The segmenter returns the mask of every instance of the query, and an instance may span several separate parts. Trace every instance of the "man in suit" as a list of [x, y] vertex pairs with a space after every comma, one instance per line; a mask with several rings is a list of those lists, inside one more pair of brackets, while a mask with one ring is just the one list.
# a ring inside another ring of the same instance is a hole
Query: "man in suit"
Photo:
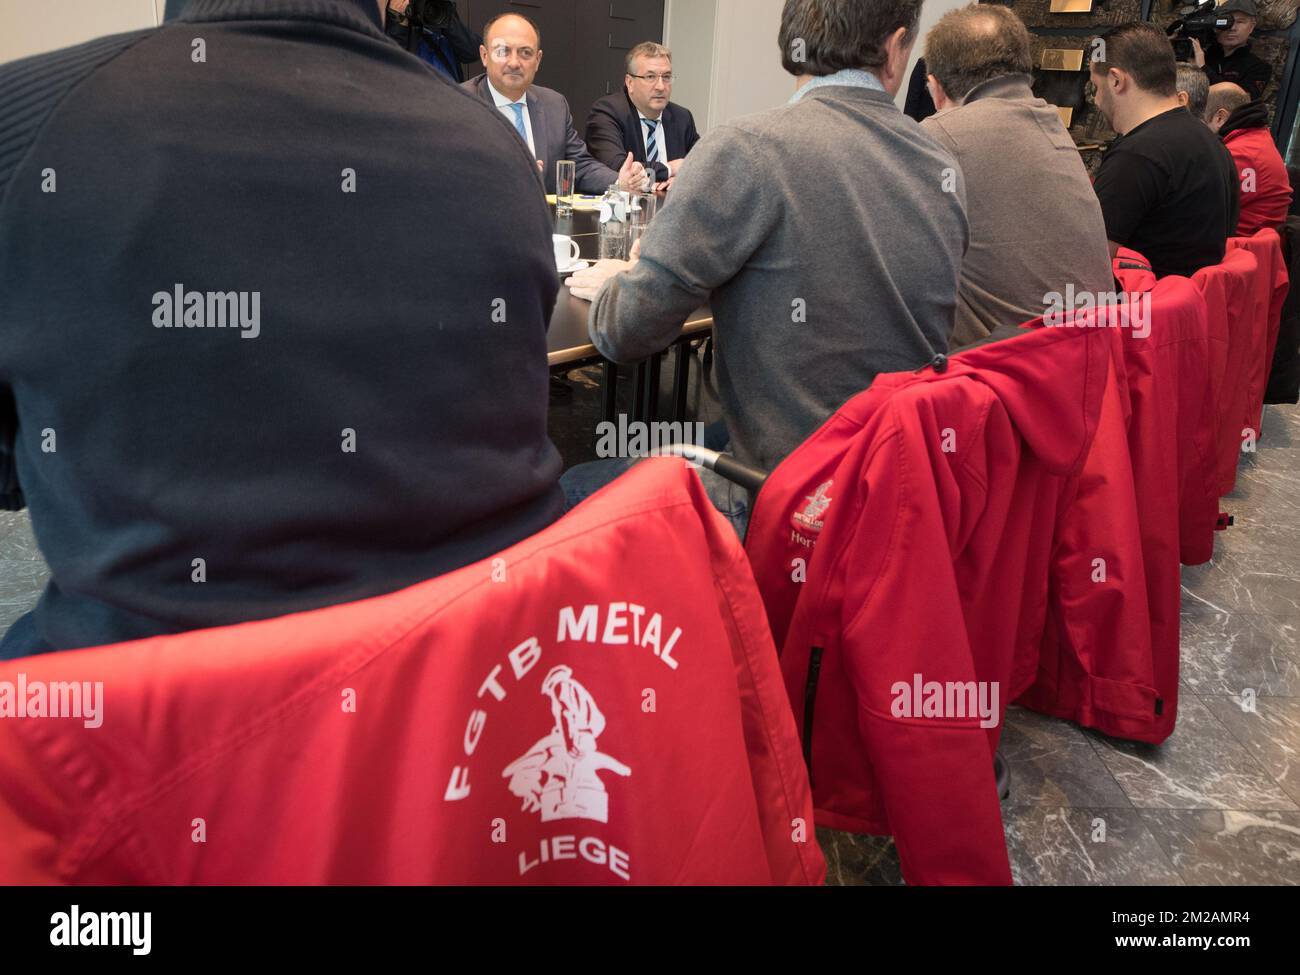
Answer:
[[671, 50], [659, 44], [645, 41], [628, 53], [624, 92], [607, 96], [594, 103], [586, 128], [587, 142], [594, 157], [608, 165], [614, 165], [630, 151], [634, 159], [652, 169], [659, 188], [667, 188], [680, 170], [685, 158], [700, 138], [690, 111], [671, 101], [673, 79]]
[[644, 167], [628, 153], [618, 171], [596, 160], [575, 130], [567, 100], [559, 92], [533, 84], [542, 60], [540, 31], [532, 21], [520, 14], [503, 14], [492, 19], [484, 28], [484, 41], [479, 52], [486, 74], [464, 83], [464, 87], [498, 109], [511, 124], [537, 161], [548, 195], [556, 192], [556, 162], [567, 159], [576, 162], [576, 191], [589, 194], [603, 194], [611, 184], [618, 183], [625, 190], [639, 190], [644, 182]]

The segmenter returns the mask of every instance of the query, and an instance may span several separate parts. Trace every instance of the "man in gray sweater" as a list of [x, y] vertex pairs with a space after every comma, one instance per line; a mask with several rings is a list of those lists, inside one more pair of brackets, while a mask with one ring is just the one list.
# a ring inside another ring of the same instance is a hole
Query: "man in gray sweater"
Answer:
[[1089, 295], [1093, 304], [1114, 288], [1104, 220], [1082, 160], [1055, 107], [1032, 95], [1030, 37], [1023, 23], [1012, 11], [999, 5], [973, 5], [946, 13], [926, 36], [926, 55], [931, 92], [939, 112], [923, 121], [922, 128], [953, 153], [964, 175], [969, 202], [970, 244], [963, 263], [953, 348], [959, 348], [984, 338], [1000, 325], [1013, 326], [1047, 313], [1068, 312], [1066, 297]]
[[892, 99], [904, 78], [922, 0], [787, 0], [779, 33], [784, 66], [801, 84], [791, 104], [717, 127], [700, 142], [644, 241], [636, 263], [602, 262], [568, 280], [575, 296], [594, 298], [589, 330], [600, 353], [617, 362], [631, 362], [661, 351], [676, 339], [687, 316], [707, 301], [714, 310], [719, 389], [734, 456], [770, 471], [848, 399], [867, 388], [878, 373], [918, 369], [948, 350], [967, 229], [963, 180], [951, 155], [898, 110]]

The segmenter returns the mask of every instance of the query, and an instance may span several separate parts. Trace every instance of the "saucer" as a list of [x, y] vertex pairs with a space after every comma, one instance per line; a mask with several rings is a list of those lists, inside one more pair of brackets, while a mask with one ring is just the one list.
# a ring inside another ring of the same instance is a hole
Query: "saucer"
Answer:
[[584, 260], [581, 260], [567, 268], [561, 269], [557, 268], [557, 273], [562, 276], [572, 274], [591, 267], [590, 263]]

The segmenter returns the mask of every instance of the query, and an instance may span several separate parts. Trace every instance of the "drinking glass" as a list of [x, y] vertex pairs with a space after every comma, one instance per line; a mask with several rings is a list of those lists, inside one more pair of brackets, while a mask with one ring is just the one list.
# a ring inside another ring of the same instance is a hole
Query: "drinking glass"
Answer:
[[628, 234], [628, 254], [630, 255], [632, 246], [643, 237], [657, 212], [658, 198], [654, 193], [638, 193], [631, 196], [630, 204]]
[[556, 215], [560, 217], [567, 217], [572, 216], [574, 209], [574, 195], [576, 179], [576, 162], [567, 160], [556, 162]]
[[629, 202], [631, 214], [631, 222], [647, 227], [656, 215], [659, 201], [655, 193], [643, 192], [632, 194]]

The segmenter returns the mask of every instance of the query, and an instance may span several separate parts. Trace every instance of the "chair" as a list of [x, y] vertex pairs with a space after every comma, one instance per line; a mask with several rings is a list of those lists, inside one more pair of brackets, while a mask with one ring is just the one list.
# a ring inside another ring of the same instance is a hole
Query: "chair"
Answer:
[[1242, 447], [1243, 427], [1242, 418], [1249, 413], [1249, 357], [1263, 347], [1258, 340], [1250, 294], [1259, 266], [1255, 256], [1243, 248], [1227, 251], [1223, 263], [1197, 271], [1191, 279], [1206, 300], [1210, 359], [1210, 386], [1215, 434], [1215, 487], [1220, 497], [1230, 494], [1234, 486]]
[[1263, 404], [1270, 371], [1278, 341], [1282, 309], [1289, 287], [1288, 273], [1278, 233], [1269, 227], [1248, 238], [1230, 238], [1227, 243], [1228, 250], [1247, 250], [1256, 257], [1258, 268], [1253, 284], [1250, 345], [1247, 357], [1245, 413], [1241, 417], [1242, 427], [1252, 429], [1257, 441], [1261, 433]]
[[[726, 454], [693, 445], [675, 444], [663, 449], [666, 455], [681, 457], [715, 472], [757, 496], [770, 476], [763, 472], [743, 464]], [[1011, 789], [1010, 764], [999, 748], [994, 755], [994, 773], [999, 799], [1005, 801], [1009, 798]]]
[[1052, 546], [1044, 620], [1034, 681], [1015, 701], [1026, 708], [1122, 737], [1140, 736], [1148, 731], [1159, 695], [1155, 686], [1151, 623], [1139, 511], [1128, 439], [1131, 411], [1122, 347], [1124, 340], [1115, 330], [1106, 330], [1110, 356], [1096, 428], [1079, 475], [1060, 496], [1051, 528]]
[[[1282, 310], [1277, 342], [1264, 399], [1267, 404], [1300, 404], [1300, 288], [1291, 287], [1288, 291]], [[1288, 218], [1283, 235], [1284, 261], [1292, 281], [1300, 277], [1300, 217], [1293, 216]]]
[[643, 463], [543, 532], [492, 559], [391, 595], [276, 620], [8, 662], [0, 680], [52, 687], [85, 681], [102, 683], [102, 728], [81, 721], [32, 718], [0, 723], [0, 883], [281, 884], [817, 884], [825, 866], [815, 839], [808, 783], [762, 607], [740, 545], [684, 463], [666, 459]]
[[779, 465], [755, 500], [746, 546], [782, 651], [782, 667], [810, 770], [819, 825], [895, 836], [905, 880], [915, 884], [1008, 883], [1010, 879], [998, 802], [1007, 785], [996, 755], [1002, 715], [986, 726], [961, 713], [926, 714], [898, 709], [918, 676], [926, 686], [1001, 688], [1004, 705], [1034, 681], [1044, 617], [1055, 511], [1088, 453], [1113, 355], [1104, 328], [1050, 328], [974, 347], [915, 372], [881, 375]]

